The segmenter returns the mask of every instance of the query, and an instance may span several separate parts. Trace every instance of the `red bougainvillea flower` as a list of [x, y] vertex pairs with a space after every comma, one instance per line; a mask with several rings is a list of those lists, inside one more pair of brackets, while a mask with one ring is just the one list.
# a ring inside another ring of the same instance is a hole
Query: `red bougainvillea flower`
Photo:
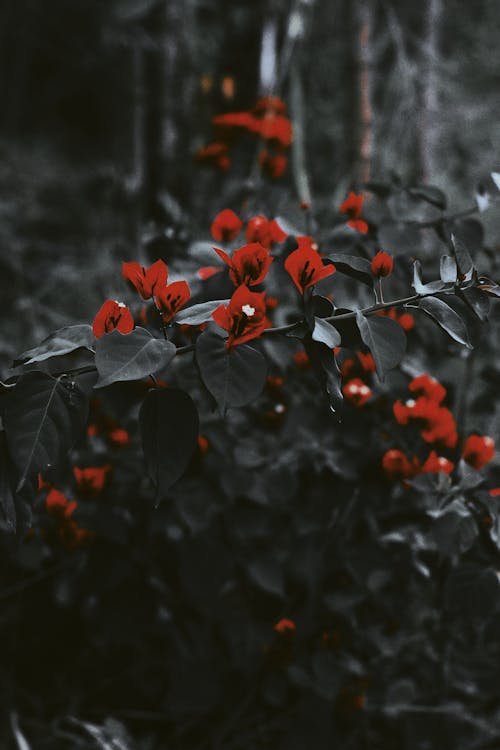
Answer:
[[102, 490], [105, 484], [108, 474], [111, 469], [111, 465], [108, 464], [101, 467], [92, 467], [82, 468], [77, 466], [73, 467], [73, 473], [79, 490], [93, 492], [98, 492]]
[[414, 329], [415, 323], [414, 316], [410, 313], [403, 313], [399, 318], [399, 323], [404, 331], [408, 332]]
[[266, 248], [270, 248], [272, 244], [282, 242], [286, 239], [287, 235], [280, 227], [275, 219], [269, 221], [264, 215], [257, 215], [249, 220], [247, 226], [245, 235], [247, 242], [258, 242]]
[[204, 455], [208, 452], [209, 448], [209, 441], [206, 436], [202, 435], [199, 435], [197, 441], [198, 449], [199, 453], [203, 456]]
[[492, 497], [496, 497], [500, 496], [500, 488], [491, 488], [489, 491], [490, 496]]
[[196, 274], [199, 279], [203, 280], [207, 280], [216, 274], [221, 272], [223, 270], [221, 267], [211, 266], [206, 266], [197, 270]]
[[397, 449], [389, 449], [384, 455], [382, 459], [382, 468], [386, 477], [391, 480], [408, 479], [413, 477], [418, 469], [415, 457], [411, 462], [403, 452]]
[[212, 123], [219, 133], [226, 135], [228, 130], [239, 129], [246, 130], [253, 133], [259, 133], [259, 121], [249, 112], [245, 111], [243, 112], [231, 112], [217, 115], [212, 118]]
[[122, 275], [136, 290], [145, 301], [154, 296], [159, 290], [166, 286], [168, 277], [168, 270], [166, 265], [163, 260], [158, 260], [147, 269], [136, 262], [124, 262], [122, 265]]
[[495, 454], [495, 443], [492, 437], [473, 434], [466, 439], [462, 454], [463, 459], [471, 466], [476, 469], [481, 469], [491, 461]]
[[266, 113], [269, 112], [276, 114], [286, 114], [287, 107], [283, 100], [274, 96], [267, 96], [259, 99], [254, 106], [253, 111], [256, 116], [261, 116]]
[[345, 214], [349, 217], [348, 226], [358, 231], [363, 234], [366, 234], [368, 230], [368, 224], [360, 218], [361, 216], [363, 200], [363, 196], [355, 194], [354, 192], [350, 192], [347, 197], [340, 206], [340, 212]]
[[272, 325], [266, 315], [265, 293], [253, 293], [246, 286], [242, 285], [235, 290], [227, 306], [221, 305], [212, 313], [212, 317], [217, 324], [229, 333], [226, 346], [229, 350], [234, 346], [258, 337], [267, 328]]
[[281, 635], [286, 634], [290, 634], [295, 633], [296, 629], [296, 625], [291, 619], [283, 618], [276, 623], [273, 627], [275, 632]]
[[229, 209], [224, 209], [214, 219], [211, 226], [211, 235], [216, 241], [223, 242], [229, 242], [236, 238], [241, 230], [243, 223], [233, 211]]
[[66, 519], [70, 517], [76, 509], [77, 503], [74, 501], [69, 501], [63, 493], [56, 489], [51, 489], [48, 494], [45, 502], [45, 506], [48, 513], [53, 516], [60, 519]]
[[291, 145], [293, 138], [293, 133], [291, 121], [286, 116], [269, 113], [261, 120], [257, 121], [259, 134], [261, 138], [279, 147], [286, 148]]
[[227, 143], [215, 142], [199, 149], [196, 154], [196, 161], [212, 166], [224, 172], [229, 169], [231, 162], [229, 155], [229, 149]]
[[408, 386], [410, 392], [416, 396], [423, 396], [439, 405], [443, 401], [446, 396], [446, 389], [435, 379], [427, 374], [423, 374], [413, 379]]
[[268, 249], [264, 248], [260, 243], [250, 243], [236, 250], [231, 257], [222, 250], [214, 247], [215, 251], [219, 256], [228, 266], [230, 270], [229, 274], [232, 282], [237, 287], [242, 285], [253, 286], [261, 283], [266, 276], [273, 259], [270, 255]]
[[372, 390], [360, 379], [356, 378], [349, 381], [343, 386], [343, 393], [346, 399], [356, 407], [359, 408], [363, 406], [372, 396]]
[[404, 404], [399, 401], [394, 404], [393, 409], [396, 420], [400, 425], [407, 425], [411, 420], [420, 426], [422, 439], [428, 443], [438, 443], [448, 448], [455, 448], [458, 439], [455, 420], [452, 414], [447, 408], [440, 406], [435, 402], [424, 397], [420, 397], [415, 400], [411, 399]]
[[163, 322], [167, 323], [171, 321], [179, 310], [186, 304], [190, 297], [190, 290], [186, 281], [178, 281], [170, 284], [163, 289], [159, 294], [155, 295], [155, 304], [162, 314]]
[[449, 475], [454, 470], [454, 463], [442, 456], [438, 456], [436, 452], [432, 451], [420, 469], [418, 473], [444, 473]]
[[301, 350], [293, 354], [293, 359], [295, 366], [299, 369], [308, 369], [310, 366], [310, 359], [305, 351]]
[[282, 154], [277, 154], [273, 155], [266, 151], [262, 151], [259, 155], [259, 163], [266, 175], [272, 179], [279, 179], [285, 174], [288, 164], [287, 157]]
[[123, 446], [127, 445], [130, 441], [130, 437], [128, 431], [122, 428], [115, 428], [110, 430], [107, 436], [109, 441], [116, 446]]
[[92, 328], [94, 336], [98, 338], [116, 329], [123, 334], [130, 333], [134, 328], [134, 320], [129, 310], [125, 304], [109, 298], [102, 306], [94, 319]]
[[379, 251], [372, 260], [371, 265], [372, 273], [377, 277], [385, 277], [389, 276], [392, 272], [393, 268], [393, 257], [389, 254], [383, 251]]
[[313, 246], [309, 237], [296, 238], [300, 246], [286, 258], [284, 266], [300, 293], [303, 294], [305, 289], [317, 283], [337, 271], [335, 267], [332, 263], [324, 267], [322, 260], [317, 251]]
[[37, 488], [38, 490], [49, 489], [52, 487], [51, 483], [45, 480], [40, 472], [39, 472], [37, 476]]
[[370, 352], [364, 353], [360, 351], [356, 353], [359, 361], [364, 372], [369, 373], [373, 373], [376, 371], [376, 367], [375, 362], [371, 353]]

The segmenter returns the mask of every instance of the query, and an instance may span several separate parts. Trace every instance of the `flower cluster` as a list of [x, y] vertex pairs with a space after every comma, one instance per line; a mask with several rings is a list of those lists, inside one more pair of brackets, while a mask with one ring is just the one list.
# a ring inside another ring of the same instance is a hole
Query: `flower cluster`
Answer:
[[212, 119], [215, 141], [199, 149], [196, 154], [196, 161], [213, 166], [221, 171], [227, 171], [231, 165], [230, 148], [241, 135], [248, 134], [257, 137], [264, 146], [259, 154], [258, 161], [264, 173], [272, 179], [278, 179], [285, 174], [287, 167], [287, 151], [293, 140], [292, 124], [288, 117], [285, 103], [277, 97], [262, 97], [250, 111], [230, 112], [216, 116]]
[[212, 314], [213, 320], [222, 328], [228, 332], [227, 347], [229, 350], [234, 346], [258, 337], [267, 328], [272, 325], [266, 315], [265, 293], [251, 292], [244, 284], [237, 288], [227, 306], [222, 303]]
[[[142, 300], [154, 299], [155, 305], [161, 316], [164, 324], [169, 323], [190, 298], [190, 290], [186, 281], [178, 281], [168, 284], [168, 268], [162, 260], [158, 260], [147, 269], [136, 262], [123, 262], [122, 267], [122, 276], [140, 296]], [[124, 303], [113, 300], [107, 300], [96, 314], [92, 327], [94, 335], [97, 339], [116, 329], [123, 334], [130, 333], [134, 327], [134, 321], [130, 310]]]
[[348, 217], [347, 225], [353, 229], [363, 234], [368, 233], [368, 225], [366, 221], [361, 218], [363, 200], [363, 196], [350, 192], [347, 197], [342, 203], [339, 208], [340, 212], [346, 214]]
[[44, 538], [50, 544], [55, 545], [59, 544], [69, 550], [75, 549], [91, 540], [94, 534], [88, 529], [80, 527], [76, 521], [72, 517], [77, 507], [76, 501], [72, 500], [68, 500], [64, 493], [52, 487], [48, 493], [45, 502], [45, 508], [47, 513], [50, 518], [50, 523], [44, 527]]

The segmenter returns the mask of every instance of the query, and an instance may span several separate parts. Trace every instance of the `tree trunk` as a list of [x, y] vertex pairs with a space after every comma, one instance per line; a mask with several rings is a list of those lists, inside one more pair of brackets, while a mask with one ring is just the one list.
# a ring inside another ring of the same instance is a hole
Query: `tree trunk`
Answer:
[[423, 182], [431, 180], [436, 171], [435, 160], [440, 133], [438, 114], [438, 72], [439, 46], [439, 33], [442, 15], [442, 0], [426, 0], [424, 34], [422, 49], [422, 79], [420, 112], [418, 133], [420, 161], [420, 176]]
[[373, 33], [373, 12], [371, 0], [362, 0], [360, 4], [359, 17], [358, 49], [359, 111], [360, 136], [359, 141], [358, 178], [361, 183], [370, 180], [374, 145], [373, 136], [373, 116], [372, 101], [373, 79], [372, 41]]

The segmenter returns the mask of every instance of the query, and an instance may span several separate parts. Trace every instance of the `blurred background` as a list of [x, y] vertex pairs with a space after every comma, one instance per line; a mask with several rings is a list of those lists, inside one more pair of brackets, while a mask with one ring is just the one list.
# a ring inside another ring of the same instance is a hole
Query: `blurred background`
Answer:
[[[266, 207], [293, 218], [302, 175], [323, 229], [350, 187], [396, 174], [406, 183], [426, 182], [445, 187], [455, 209], [469, 206], [478, 183], [498, 166], [500, 59], [497, 0], [424, 0], [419, 3], [390, 0], [110, 0], [53, 0], [49, 5], [32, 0], [3, 0], [0, 6], [0, 88], [3, 104], [0, 125], [0, 266], [5, 303], [2, 327], [1, 362], [58, 326], [92, 317], [105, 294], [117, 294], [111, 278], [120, 260], [151, 257], [180, 258], [191, 241], [208, 236], [209, 221], [226, 204], [237, 208], [252, 194], [258, 211]], [[271, 186], [257, 183], [252, 165], [255, 143], [243, 144], [226, 174], [197, 163], [196, 152], [212, 140], [212, 117], [219, 113], [249, 110], [260, 95], [276, 94], [286, 100], [296, 133], [287, 172]]]

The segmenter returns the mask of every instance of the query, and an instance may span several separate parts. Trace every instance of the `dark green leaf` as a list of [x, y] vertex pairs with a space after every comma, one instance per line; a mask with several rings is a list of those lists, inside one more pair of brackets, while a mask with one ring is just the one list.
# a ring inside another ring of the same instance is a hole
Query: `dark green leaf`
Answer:
[[365, 258], [339, 253], [329, 254], [329, 259], [333, 262], [338, 271], [365, 284], [371, 288], [373, 287], [374, 277], [371, 268], [371, 262]]
[[265, 358], [260, 352], [245, 344], [238, 345], [228, 351], [226, 347], [226, 341], [213, 331], [206, 331], [198, 337], [196, 344], [196, 357], [203, 382], [218, 404], [220, 411], [224, 414], [228, 408], [244, 406], [257, 398], [264, 386], [267, 373], [267, 364]]
[[49, 336], [37, 346], [20, 354], [14, 362], [15, 365], [20, 364], [30, 364], [43, 361], [52, 357], [64, 355], [72, 352], [80, 348], [92, 349], [95, 343], [95, 339], [90, 325], [82, 324], [62, 328], [56, 331]]
[[341, 388], [341, 375], [332, 349], [324, 344], [313, 340], [309, 337], [304, 338], [304, 345], [306, 352], [310, 358], [317, 378], [324, 389], [328, 397], [331, 411], [337, 416], [340, 422], [340, 415], [343, 404], [343, 396]]
[[488, 318], [490, 307], [490, 300], [485, 292], [473, 286], [458, 290], [459, 295], [473, 311], [481, 321], [486, 321]]
[[406, 336], [400, 325], [392, 318], [377, 316], [365, 316], [359, 310], [356, 317], [362, 340], [371, 352], [374, 359], [378, 375], [382, 380], [385, 376], [386, 372], [396, 366], [401, 360], [406, 350]]
[[99, 375], [99, 379], [95, 387], [101, 388], [118, 381], [137, 380], [148, 376], [167, 366], [176, 353], [176, 347], [169, 341], [154, 338], [146, 329], [138, 327], [130, 333], [125, 335], [116, 330], [97, 340], [95, 361]]
[[457, 272], [458, 274], [457, 265], [455, 260], [452, 256], [443, 255], [440, 260], [440, 276], [443, 283], [455, 283], [457, 279]]
[[437, 324], [445, 330], [452, 339], [472, 349], [465, 324], [460, 316], [448, 305], [442, 300], [436, 297], [427, 297], [420, 300], [417, 307], [421, 309], [434, 319]]
[[419, 198], [431, 204], [441, 210], [446, 209], [447, 203], [446, 195], [438, 187], [424, 185], [420, 185], [409, 189], [409, 193], [415, 197]]
[[331, 349], [340, 345], [341, 339], [339, 332], [329, 323], [321, 319], [316, 317], [314, 329], [312, 335], [313, 340], [324, 344]]
[[451, 238], [459, 273], [465, 277], [473, 268], [473, 262], [469, 252], [464, 242], [456, 235], [452, 233]]
[[415, 260], [413, 264], [413, 280], [412, 284], [417, 294], [425, 294], [434, 293], [442, 290], [445, 285], [441, 280], [424, 284], [422, 281], [422, 267], [420, 261]]
[[87, 420], [88, 402], [83, 392], [77, 385], [62, 378], [55, 378], [40, 372], [32, 371], [20, 377], [15, 389], [8, 394], [4, 417], [4, 423], [10, 455], [19, 472], [18, 491], [22, 488], [28, 478], [36, 476], [42, 470], [61, 461], [82, 433]]
[[141, 407], [139, 419], [145, 460], [148, 473], [155, 487], [157, 503], [163, 498], [170, 488], [184, 473], [196, 448], [199, 431], [199, 418], [195, 404], [187, 393], [179, 389], [170, 388], [162, 390], [151, 390], [147, 395]]
[[184, 309], [177, 313], [175, 320], [178, 324], [199, 325], [212, 319], [212, 313], [222, 304], [227, 305], [230, 300], [226, 299], [224, 300], [218, 300], [201, 303]]

